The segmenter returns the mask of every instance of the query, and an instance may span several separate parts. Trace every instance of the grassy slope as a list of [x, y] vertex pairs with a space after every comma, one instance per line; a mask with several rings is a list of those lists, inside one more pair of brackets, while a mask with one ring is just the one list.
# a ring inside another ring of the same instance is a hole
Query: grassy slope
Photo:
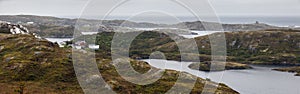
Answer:
[[[72, 67], [72, 63], [69, 58], [70, 52], [67, 50], [59, 48], [57, 44], [54, 44], [43, 39], [37, 39], [30, 35], [20, 35], [0, 34], [0, 43], [1, 47], [0, 60], [1, 58], [0, 77], [1, 87], [6, 89], [0, 92], [7, 92], [12, 93], [17, 90], [21, 83], [25, 83], [25, 92], [30, 93], [37, 93], [50, 92], [48, 93], [55, 92], [65, 93], [76, 92], [81, 92], [80, 88], [76, 82], [74, 71]], [[5, 85], [11, 86], [6, 88]]]
[[[227, 61], [234, 62], [249, 64], [279, 65], [299, 65], [300, 58], [298, 54], [297, 54], [300, 50], [300, 32], [296, 30], [266, 30], [264, 31], [260, 31], [238, 32], [226, 32], [225, 34], [227, 43]], [[137, 36], [133, 41], [131, 45], [130, 52], [130, 56], [133, 58], [142, 58], [147, 59], [152, 52], [156, 51], [160, 51], [164, 53], [167, 59], [172, 60], [176, 60], [181, 61], [180, 57], [181, 57], [177, 44], [167, 35], [154, 32], [145, 32]], [[193, 55], [199, 57], [202, 62], [210, 61], [211, 54], [209, 36], [203, 36], [195, 38], [198, 46], [199, 54], [192, 54], [184, 53], [187, 57]], [[110, 52], [111, 41], [114, 33], [106, 32], [97, 35], [96, 41], [97, 44], [100, 45], [100, 51], [98, 52], [105, 51]], [[189, 39], [179, 43], [179, 45], [185, 45], [188, 47], [185, 49], [189, 49], [190, 45]], [[85, 38], [93, 38], [89, 36]], [[194, 61], [191, 57], [190, 61]], [[96, 40], [94, 39], [86, 39], [89, 40]]]
[[63, 37], [61, 38], [69, 37], [73, 37], [74, 30], [74, 26], [66, 26], [50, 25], [44, 25], [41, 24], [37, 25], [23, 25], [25, 26], [29, 29], [28, 30], [32, 32], [33, 33], [35, 33], [43, 37]]
[[[300, 55], [298, 55], [300, 48], [300, 32], [296, 30], [266, 30], [262, 31], [258, 31], [238, 32], [225, 32], [227, 44], [227, 61], [234, 62], [249, 64], [277, 65], [291, 65], [296, 66], [300, 64]], [[143, 58], [147, 59], [152, 52], [156, 51], [160, 51], [164, 53], [167, 59], [172, 60], [176, 60], [180, 61], [180, 55], [177, 44], [170, 38], [164, 34], [161, 38], [161, 34], [153, 32], [146, 32], [138, 36], [133, 42], [130, 49], [130, 56], [133, 58]], [[195, 38], [199, 48], [198, 49], [200, 54], [184, 54], [187, 55], [195, 55], [199, 57], [202, 62], [210, 61], [211, 54], [209, 36], [203, 36]], [[110, 33], [106, 32], [107, 33], [102, 33], [98, 35], [96, 43], [100, 45], [100, 51], [98, 52], [105, 51], [110, 51], [110, 42], [114, 33]], [[190, 40], [185, 40], [187, 41], [181, 42], [183, 45], [187, 45], [187, 50], [189, 45], [185, 43]], [[228, 65], [228, 69], [234, 68], [234, 66]], [[295, 71], [299, 71], [293, 68], [291, 68]], [[190, 60], [193, 61], [193, 59]]]
[[[261, 64], [284, 65], [295, 65], [299, 64], [300, 56], [297, 54], [300, 50], [300, 32], [298, 31], [254, 31], [252, 32], [246, 32], [228, 33], [226, 38], [229, 45], [227, 46], [228, 50], [228, 55], [236, 57], [237, 58], [234, 59], [239, 60], [247, 61], [244, 63]], [[236, 42], [237, 43], [233, 44], [235, 40]]]
[[[42, 39], [37, 39], [32, 36], [28, 35], [16, 35], [0, 34], [0, 57], [1, 61], [0, 72], [0, 77], [1, 93], [11, 93], [15, 92], [20, 91], [20, 87], [24, 86], [26, 87], [22, 90], [26, 93], [55, 93], [60, 94], [64, 93], [71, 94], [77, 93], [79, 94], [83, 93], [77, 82], [70, 55], [71, 53], [69, 48], [60, 48], [55, 44], [54, 44]], [[104, 78], [109, 84], [112, 88], [112, 89], [118, 93], [123, 93], [125, 92], [137, 94], [138, 93], [163, 93], [167, 91], [175, 82], [180, 72], [170, 70], [166, 71], [162, 79], [153, 84], [144, 86], [138, 85], [133, 84], [126, 81], [121, 77], [117, 73], [111, 64], [111, 61], [107, 55], [107, 51], [102, 53], [97, 53], [97, 62], [104, 62], [98, 64], [99, 70], [102, 74]], [[142, 72], [146, 72], [150, 67], [147, 63], [135, 61], [133, 60], [131, 63], [137, 71]], [[229, 94], [236, 94], [237, 92], [223, 84], [220, 84], [216, 93]], [[200, 78], [198, 78], [197, 82], [192, 92], [193, 93], [199, 93], [202, 91], [205, 80]], [[181, 88], [185, 88], [187, 85], [182, 84]], [[184, 73], [187, 77], [192, 76], [188, 74]], [[208, 83], [213, 84], [213, 81]]]

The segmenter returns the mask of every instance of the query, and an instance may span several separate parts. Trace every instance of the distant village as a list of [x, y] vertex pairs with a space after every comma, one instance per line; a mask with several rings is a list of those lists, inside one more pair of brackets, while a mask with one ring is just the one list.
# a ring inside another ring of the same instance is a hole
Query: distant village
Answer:
[[[67, 39], [61, 38], [45, 38], [48, 40], [55, 43], [59, 44], [60, 47], [72, 47], [76, 49], [85, 49], [87, 48], [97, 50], [95, 49], [99, 49], [99, 45], [91, 44], [89, 44], [84, 40], [73, 42], [71, 42], [72, 38]], [[91, 35], [96, 34], [99, 32], [82, 32], [82, 35]]]

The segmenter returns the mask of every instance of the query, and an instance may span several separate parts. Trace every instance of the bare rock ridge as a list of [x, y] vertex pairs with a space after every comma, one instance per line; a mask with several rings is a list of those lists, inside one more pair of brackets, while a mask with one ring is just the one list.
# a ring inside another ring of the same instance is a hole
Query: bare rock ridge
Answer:
[[0, 22], [0, 33], [4, 33], [17, 34], [29, 34], [29, 30], [25, 27], [19, 24], [13, 24], [9, 22], [1, 21]]

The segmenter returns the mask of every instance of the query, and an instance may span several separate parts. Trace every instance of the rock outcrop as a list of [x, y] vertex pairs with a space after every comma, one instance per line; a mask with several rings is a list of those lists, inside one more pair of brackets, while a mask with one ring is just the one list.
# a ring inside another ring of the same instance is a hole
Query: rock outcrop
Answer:
[[19, 24], [13, 24], [9, 22], [1, 21], [0, 22], [0, 33], [4, 33], [15, 34], [29, 34], [29, 30], [25, 27]]

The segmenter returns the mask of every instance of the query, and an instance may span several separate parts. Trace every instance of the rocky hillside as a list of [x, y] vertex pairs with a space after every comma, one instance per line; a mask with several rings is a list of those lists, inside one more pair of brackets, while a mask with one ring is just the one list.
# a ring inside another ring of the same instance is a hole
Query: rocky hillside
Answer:
[[[59, 92], [63, 93], [74, 92], [79, 92], [81, 91], [79, 87], [76, 82], [74, 71], [72, 67], [72, 63], [69, 59], [70, 55], [68, 51], [58, 47], [58, 45], [50, 42], [46, 40], [42, 39], [35, 38], [34, 36], [26, 34], [14, 34], [16, 35], [8, 34], [0, 34], [0, 57], [1, 61], [0, 74], [0, 83], [9, 87], [1, 88], [1, 93], [12, 93], [20, 89], [19, 87], [24, 85], [26, 90], [20, 90], [29, 93], [52, 93]], [[71, 67], [65, 67], [69, 65]]]
[[[0, 20], [6, 21], [14, 23], [25, 23], [32, 22], [36, 24], [43, 25], [47, 25], [62, 26], [67, 25], [74, 26], [78, 20], [78, 19], [60, 18], [48, 16], [43, 16], [25, 15], [0, 15]], [[147, 23], [139, 23], [123, 20], [104, 20], [103, 22], [102, 20], [102, 25], [113, 26], [121, 26], [121, 24], [124, 24], [124, 26], [129, 27], [145, 27], [143, 28], [152, 27], [156, 27], [160, 26], [159, 24]], [[99, 24], [100, 20], [84, 19], [79, 19], [79, 22], [86, 25], [92, 25]]]
[[[251, 64], [257, 64], [280, 65], [299, 65], [300, 56], [298, 54], [300, 50], [300, 31], [294, 30], [265, 30], [261, 31], [255, 31], [233, 32], [225, 32], [227, 48], [227, 56], [228, 54], [227, 60], [237, 62]], [[150, 54], [154, 51], [160, 51], [165, 53], [167, 59], [174, 60], [180, 60], [180, 53], [177, 44], [171, 38], [166, 35], [162, 33], [149, 32], [145, 32], [136, 37], [136, 38], [133, 42], [130, 49], [130, 55], [134, 58], [148, 58], [149, 54]], [[195, 39], [198, 46], [199, 54], [196, 56], [199, 56], [201, 61], [210, 61], [211, 54], [210, 41], [208, 36], [196, 37]], [[104, 50], [109, 51], [110, 46], [110, 42], [107, 42], [112, 40], [113, 33], [102, 33], [98, 35], [97, 44], [100, 45], [100, 50]], [[190, 39], [186, 39], [185, 41], [179, 43], [179, 45], [186, 45], [186, 49], [190, 49], [189, 43]], [[185, 54], [188, 55], [196, 55], [194, 54]]]
[[[226, 39], [227, 53], [227, 60], [230, 61], [251, 64], [256, 64], [279, 65], [300, 65], [299, 61], [300, 57], [297, 53], [299, 53], [300, 49], [300, 31], [294, 30], [264, 30], [260, 31], [255, 31], [233, 32], [225, 32]], [[145, 32], [137, 36], [133, 41], [131, 45], [130, 52], [130, 56], [133, 58], [148, 58], [150, 54], [154, 51], [160, 51], [165, 54], [167, 59], [180, 61], [180, 53], [177, 44], [167, 35], [162, 33], [154, 32]], [[195, 39], [198, 46], [199, 54], [193, 54], [183, 53], [188, 56], [191, 55], [195, 55], [199, 57], [201, 61], [210, 61], [211, 54], [210, 41], [208, 36], [196, 37]], [[92, 40], [96, 40], [96, 44], [101, 46], [100, 47], [99, 51], [105, 51], [110, 52], [111, 41], [114, 33], [106, 32], [108, 33], [101, 33], [96, 36], [86, 36], [86, 41]], [[190, 49], [189, 41], [192, 39], [187, 39], [179, 43], [178, 45], [186, 45], [186, 49]], [[90, 39], [95, 38], [97, 39]], [[193, 61], [193, 59], [190, 60]]]
[[[225, 32], [227, 51], [227, 63], [225, 67], [226, 70], [237, 69], [248, 69], [252, 67], [246, 64], [270, 65], [287, 66], [300, 66], [300, 55], [298, 54], [300, 50], [300, 31], [296, 30], [274, 29], [268, 30], [253, 31], [229, 32]], [[199, 54], [181, 53], [180, 52], [177, 45], [184, 45], [187, 47], [184, 49], [190, 49], [190, 39], [186, 39], [178, 44], [167, 35], [165, 33], [161, 33], [153, 31], [144, 32], [137, 36], [132, 42], [129, 50], [129, 54], [131, 58], [138, 59], [148, 59], [151, 53], [158, 51], [163, 52], [167, 60], [174, 60], [181, 61], [181, 54], [187, 57], [191, 56], [195, 56], [199, 57], [202, 62], [199, 67], [199, 63], [195, 63], [189, 66], [190, 68], [203, 71], [216, 71], [225, 70], [223, 68], [210, 70], [211, 52], [210, 41], [208, 35], [195, 38], [196, 42], [198, 46]], [[104, 32], [97, 35], [93, 35], [85, 36], [81, 37], [82, 41], [84, 38], [88, 43], [95, 39], [97, 45], [100, 45], [100, 49], [95, 52], [99, 53], [108, 52], [99, 56], [110, 56], [111, 46], [111, 42], [113, 38], [114, 32]], [[298, 72], [299, 76], [299, 67], [290, 67], [292, 68], [275, 69], [281, 71], [294, 72]], [[196, 61], [193, 57], [188, 61]], [[129, 32], [129, 34], [133, 32]], [[126, 40], [123, 41], [126, 42]]]
[[269, 24], [260, 23], [256, 22], [258, 23], [248, 24], [227, 24], [223, 23], [219, 24], [220, 23], [206, 22], [199, 21], [196, 21], [192, 22], [184, 22], [173, 25], [171, 26], [179, 28], [184, 28], [188, 29], [193, 30], [205, 31], [206, 30], [204, 26], [204, 24], [207, 25], [216, 26], [221, 25], [223, 27], [224, 31], [255, 31], [259, 30], [274, 29], [290, 29], [290, 28], [274, 26], [268, 25]]
[[[207, 24], [214, 25], [218, 23], [216, 23], [199, 21], [191, 22], [185, 22], [174, 24], [165, 24], [143, 23], [139, 23], [130, 21], [122, 20], [103, 20], [101, 24], [102, 25], [99, 25], [100, 20], [80, 19], [81, 20], [76, 19], [60, 18], [45, 16], [23, 15], [0, 15], [0, 20], [11, 22], [15, 24], [20, 24], [26, 26], [32, 33], [36, 33], [43, 37], [72, 37], [74, 32], [74, 25], [78, 22], [79, 22], [78, 26], [82, 26], [83, 31], [90, 31], [89, 28], [92, 28], [99, 27], [99, 30], [92, 30], [95, 31], [106, 31], [113, 32], [112, 28], [117, 28], [120, 26], [124, 27], [139, 28], [175, 28], [193, 30], [206, 30], [203, 25], [203, 24]], [[261, 23], [255, 23], [251, 24], [221, 24], [223, 27], [225, 31], [252, 31], [256, 30], [275, 29], [291, 29], [289, 28], [288, 28], [273, 26]]]
[[299, 62], [300, 58], [298, 54], [300, 50], [300, 31], [288, 30], [267, 30], [263, 31], [241, 32], [236, 32], [226, 33], [227, 47], [228, 55], [230, 56], [234, 56], [237, 61], [245, 61], [244, 63], [260, 64], [285, 65], [299, 65]]
[[[71, 52], [71, 48], [59, 48], [59, 46], [46, 40], [42, 39], [36, 38], [32, 35], [28, 34], [5, 34], [1, 33], [0, 36], [0, 85], [5, 87], [0, 88], [1, 93], [7, 94], [8, 93], [21, 93], [30, 94], [34, 93], [41, 94], [49, 93], [54, 94], [84, 94], [78, 83], [75, 74], [73, 67]], [[185, 73], [179, 73], [178, 71], [168, 70], [164, 73], [163, 77], [155, 83], [147, 85], [139, 85], [133, 84], [127, 81], [121, 77], [115, 69], [110, 59], [107, 55], [103, 58], [103, 54], [109, 54], [106, 52], [96, 53], [96, 59], [98, 63], [98, 67], [100, 72], [104, 79], [113, 90], [117, 93], [124, 93], [124, 92], [136, 94], [141, 93], [146, 93], [150, 94], [157, 93], [164, 93], [168, 91], [175, 83], [179, 75], [185, 75], [185, 80], [190, 80], [192, 77], [197, 79], [194, 89], [193, 87], [192, 94], [197, 94], [202, 92], [205, 83], [207, 83], [212, 87], [216, 87], [216, 83], [200, 78], [196, 78], [195, 76]], [[134, 69], [139, 72], [144, 73], [150, 69], [150, 65], [145, 62], [135, 61], [137, 60], [131, 60], [131, 64], [133, 65]], [[207, 93], [224, 94], [238, 94], [238, 93], [224, 84], [220, 84], [216, 92], [212, 92], [210, 87], [208, 90]], [[90, 58], [92, 54], [88, 51], [83, 51], [77, 50], [83, 53], [77, 53], [80, 55], [79, 60], [85, 56]], [[179, 86], [181, 88], [185, 88], [190, 87], [184, 83], [180, 83]], [[87, 81], [93, 81], [93, 76], [87, 76]]]
[[60, 26], [67, 25], [74, 25], [76, 21], [75, 19], [71, 20], [73, 19], [57, 18], [58, 17], [42, 16], [26, 15], [1, 15], [0, 18], [1, 20], [10, 22], [15, 23], [22, 23], [33, 22], [37, 24], [48, 25], [62, 25]]
[[10, 22], [0, 21], [0, 33], [15, 34], [29, 34], [29, 33], [28, 29], [22, 26], [23, 25], [8, 23]]
[[[237, 32], [227, 32], [225, 33], [226, 39], [228, 60], [230, 61], [234, 61], [244, 63], [258, 64], [285, 65], [299, 65], [299, 62], [300, 58], [298, 54], [300, 50], [300, 32], [296, 30], [264, 30], [263, 31], [259, 31]], [[204, 55], [210, 55], [211, 51], [209, 38], [208, 36], [204, 36], [196, 38], [195, 39], [199, 48], [199, 53], [202, 54], [202, 60], [208, 58]], [[171, 53], [177, 51], [176, 43], [168, 43], [155, 48], [155, 49], [160, 50], [167, 51]], [[187, 47], [189, 47], [188, 44]], [[190, 48], [185, 48], [188, 49]]]
[[100, 27], [98, 28], [100, 29], [95, 31], [106, 31], [110, 32], [112, 31], [112, 27], [124, 26], [125, 27], [137, 27], [148, 28], [165, 26], [165, 25], [149, 23], [138, 23], [129, 21], [121, 20], [103, 20], [100, 26], [99, 20], [79, 19], [75, 19], [61, 18], [46, 16], [23, 15], [0, 15], [0, 20], [6, 21], [11, 23], [24, 25], [26, 27], [33, 33], [37, 33], [39, 35], [43, 37], [73, 37], [74, 29], [75, 24], [78, 22], [77, 26], [81, 26], [86, 29], [87, 32], [90, 28]]

